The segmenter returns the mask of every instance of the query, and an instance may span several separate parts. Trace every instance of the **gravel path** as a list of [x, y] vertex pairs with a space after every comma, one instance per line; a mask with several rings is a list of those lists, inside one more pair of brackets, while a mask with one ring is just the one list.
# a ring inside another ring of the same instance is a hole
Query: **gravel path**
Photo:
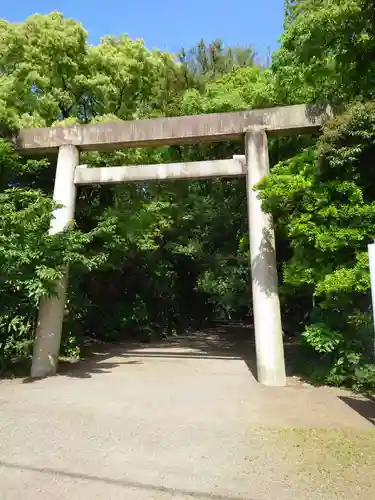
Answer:
[[375, 403], [357, 398], [343, 391], [305, 386], [292, 379], [288, 388], [264, 388], [257, 384], [251, 371], [252, 363], [242, 357], [251, 347], [222, 341], [218, 332], [209, 331], [202, 335], [185, 337], [176, 342], [139, 347], [102, 347], [96, 356], [76, 366], [62, 366], [61, 375], [40, 381], [5, 380], [0, 383], [0, 499], [129, 500], [173, 499], [228, 500], [361, 499], [375, 498], [375, 427]]

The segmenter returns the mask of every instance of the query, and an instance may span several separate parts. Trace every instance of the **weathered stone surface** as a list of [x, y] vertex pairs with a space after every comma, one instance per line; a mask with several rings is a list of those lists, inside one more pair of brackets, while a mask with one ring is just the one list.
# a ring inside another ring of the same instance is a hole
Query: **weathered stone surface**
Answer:
[[[68, 271], [66, 267], [64, 277], [55, 283], [55, 289], [56, 295], [43, 298], [40, 303], [39, 313], [36, 332], [31, 373], [32, 377], [41, 377], [56, 374], [61, 337], [68, 277], [67, 276]], [[61, 206], [54, 210], [50, 226], [50, 234], [56, 234], [64, 230], [73, 220], [75, 211], [76, 187], [73, 181], [76, 166], [79, 162], [79, 153], [76, 147], [69, 145], [65, 145], [60, 148], [57, 162], [53, 200]]]
[[250, 255], [254, 325], [256, 344], [258, 382], [268, 386], [284, 386], [286, 382], [285, 366], [279, 297], [278, 292], [278, 281], [274, 231], [272, 217], [262, 209], [262, 202], [258, 193], [254, 188], [263, 178], [269, 175], [268, 141], [265, 131], [260, 129], [254, 129], [246, 133], [247, 188]]
[[330, 108], [325, 106], [309, 105], [293, 105], [295, 106], [279, 107], [236, 112], [144, 120], [130, 121], [125, 121], [121, 123], [86, 125], [63, 127], [32, 129], [22, 129], [15, 140], [15, 144], [18, 150], [30, 153], [44, 153], [55, 150], [61, 145], [72, 144], [83, 150], [110, 150], [129, 147], [141, 147], [191, 143], [206, 141], [218, 141], [243, 138], [245, 131], [253, 127], [266, 129], [271, 134], [309, 133], [319, 128], [327, 116], [331, 114]]
[[86, 168], [86, 166], [80, 166], [76, 168], [74, 183], [78, 185], [100, 184], [141, 181], [182, 179], [200, 179], [216, 177], [220, 177], [241, 176], [246, 174], [245, 157], [241, 160], [239, 156], [234, 159], [194, 162], [163, 164], [140, 165], [134, 166], [94, 168]]

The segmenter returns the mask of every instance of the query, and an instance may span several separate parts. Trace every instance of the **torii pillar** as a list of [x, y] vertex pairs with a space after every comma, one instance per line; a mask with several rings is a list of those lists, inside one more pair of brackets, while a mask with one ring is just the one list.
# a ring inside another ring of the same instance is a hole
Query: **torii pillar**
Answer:
[[268, 142], [266, 131], [260, 128], [256, 129], [248, 129], [245, 135], [245, 144], [247, 173], [246, 177], [247, 183], [248, 216], [249, 226], [250, 255], [254, 324], [258, 380], [261, 384], [269, 386], [285, 386], [286, 380], [283, 341], [278, 286], [274, 231], [272, 217], [262, 210], [261, 199], [254, 186], [269, 174], [269, 165]]
[[[66, 268], [62, 279], [55, 282], [55, 289], [56, 295], [42, 299], [40, 303], [31, 370], [31, 376], [37, 378], [56, 374], [60, 347], [68, 279], [68, 269]], [[63, 231], [74, 219], [76, 195], [76, 187], [74, 183], [75, 169], [79, 162], [79, 150], [73, 145], [68, 144], [59, 147], [54, 187], [53, 200], [62, 207], [54, 210], [50, 225], [49, 233], [53, 235]]]

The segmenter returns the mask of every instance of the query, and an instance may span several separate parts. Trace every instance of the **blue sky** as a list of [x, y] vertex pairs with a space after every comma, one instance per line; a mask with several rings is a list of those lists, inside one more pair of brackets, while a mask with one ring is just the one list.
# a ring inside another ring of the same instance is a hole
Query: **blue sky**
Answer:
[[9, 21], [21, 21], [33, 13], [46, 13], [56, 10], [81, 22], [89, 33], [89, 41], [96, 44], [102, 35], [126, 33], [133, 38], [142, 37], [150, 49], [155, 47], [177, 53], [181, 47], [191, 47], [201, 38], [210, 41], [216, 38], [222, 38], [227, 45], [245, 45], [252, 44], [262, 60], [266, 57], [268, 46], [272, 51], [277, 48], [277, 41], [282, 32], [283, 12], [283, 0], [190, 0], [183, 2], [176, 0], [22, 0], [0, 0], [0, 17]]

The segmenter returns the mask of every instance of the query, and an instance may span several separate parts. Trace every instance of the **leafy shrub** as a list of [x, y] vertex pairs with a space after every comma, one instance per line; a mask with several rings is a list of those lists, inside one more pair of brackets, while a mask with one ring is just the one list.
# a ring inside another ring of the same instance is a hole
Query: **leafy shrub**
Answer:
[[375, 384], [375, 364], [364, 364], [356, 369], [353, 379], [353, 389], [358, 392], [374, 392]]
[[8, 186], [12, 184], [18, 186], [0, 191], [0, 371], [4, 369], [11, 360], [22, 358], [27, 359], [31, 353], [40, 298], [54, 294], [54, 282], [61, 277], [67, 264], [91, 269], [105, 260], [105, 255], [98, 252], [87, 257], [83, 253], [88, 244], [98, 235], [106, 230], [100, 225], [88, 233], [81, 232], [73, 227], [67, 228], [64, 232], [54, 236], [49, 235], [48, 230], [52, 211], [56, 207], [50, 196], [39, 190], [21, 186], [25, 176], [33, 169], [44, 168], [45, 162], [25, 161], [20, 159], [12, 150], [11, 146], [4, 141], [0, 141], [0, 163], [3, 185]]

